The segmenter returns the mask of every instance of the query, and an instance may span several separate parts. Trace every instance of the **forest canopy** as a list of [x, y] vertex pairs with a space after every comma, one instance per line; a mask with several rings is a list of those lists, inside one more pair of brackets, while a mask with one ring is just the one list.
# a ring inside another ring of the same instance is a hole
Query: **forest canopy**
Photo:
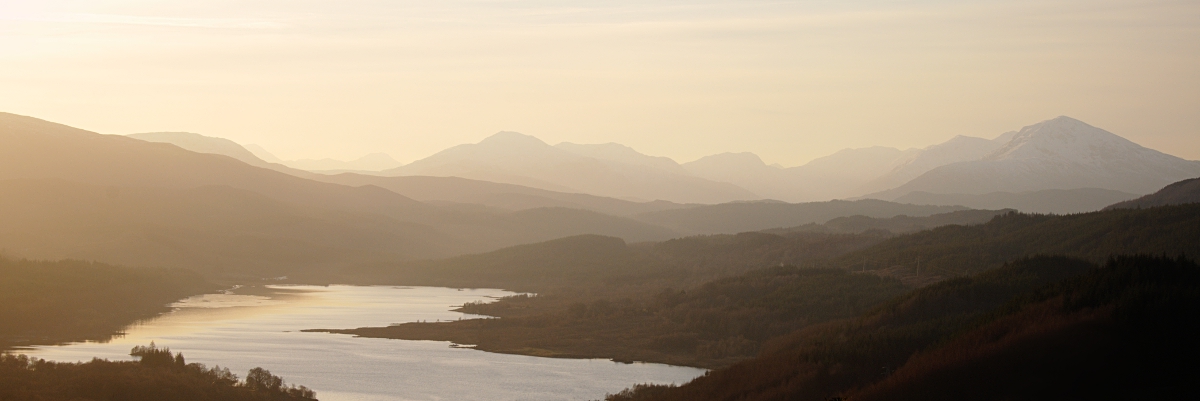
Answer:
[[156, 346], [153, 342], [148, 346], [136, 346], [130, 352], [138, 361], [112, 361], [97, 359], [84, 363], [53, 362], [21, 355], [0, 354], [0, 400], [72, 401], [77, 400], [112, 401], [157, 401], [161, 400], [198, 401], [220, 400], [225, 401], [261, 401], [316, 400], [315, 392], [303, 386], [285, 385], [283, 379], [260, 367], [251, 369], [242, 381], [227, 368], [187, 362], [181, 353], [172, 354], [169, 348]]

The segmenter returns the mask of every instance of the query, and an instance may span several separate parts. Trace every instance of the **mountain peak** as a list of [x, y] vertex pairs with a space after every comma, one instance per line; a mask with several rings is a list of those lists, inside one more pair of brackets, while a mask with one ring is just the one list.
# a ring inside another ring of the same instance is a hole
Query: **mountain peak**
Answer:
[[549, 146], [547, 143], [533, 136], [523, 134], [518, 132], [508, 131], [501, 131], [490, 136], [479, 142], [479, 144], [510, 146]]
[[1055, 118], [1024, 127], [1014, 135], [1008, 143], [985, 157], [986, 160], [1017, 159], [1070, 159], [1076, 161], [1098, 161], [1102, 158], [1125, 154], [1120, 150], [1140, 150], [1142, 147], [1120, 136], [1067, 116], [1060, 116]]
[[1025, 134], [1038, 135], [1044, 135], [1056, 133], [1066, 133], [1080, 135], [1097, 135], [1116, 136], [1116, 135], [1090, 125], [1080, 120], [1065, 116], [1060, 116], [1047, 120], [1025, 127], [1018, 131], [1017, 136], [1021, 136]]
[[931, 170], [888, 192], [899, 195], [915, 191], [935, 193], [985, 194], [992, 192], [1021, 192], [1060, 189], [1096, 188], [1132, 193], [1146, 193], [1162, 187], [1171, 182], [1200, 175], [1200, 162], [1189, 161], [1141, 146], [1120, 136], [1067, 116], [1061, 116], [1025, 127], [1018, 131], [1009, 142], [978, 160], [944, 165]]
[[711, 164], [718, 163], [728, 165], [755, 166], [767, 166], [758, 155], [750, 152], [726, 152], [722, 153], [706, 156], [686, 164], [693, 165]]

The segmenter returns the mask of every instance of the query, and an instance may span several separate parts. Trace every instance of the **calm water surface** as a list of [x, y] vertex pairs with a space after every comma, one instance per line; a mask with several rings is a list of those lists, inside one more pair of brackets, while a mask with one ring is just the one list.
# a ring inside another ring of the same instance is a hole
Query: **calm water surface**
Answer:
[[32, 348], [22, 353], [54, 361], [88, 361], [94, 357], [128, 361], [131, 347], [153, 342], [184, 354], [189, 361], [228, 367], [242, 378], [248, 370], [259, 365], [288, 381], [313, 388], [321, 400], [595, 400], [636, 383], [684, 383], [703, 373], [701, 369], [655, 364], [623, 364], [605, 360], [558, 359], [499, 354], [452, 347], [446, 342], [356, 338], [345, 334], [305, 333], [299, 330], [317, 328], [336, 329], [386, 325], [407, 322], [467, 319], [481, 317], [449, 311], [466, 302], [486, 300], [513, 294], [502, 290], [482, 289], [461, 290], [430, 287], [337, 286], [271, 286], [278, 292], [268, 296], [213, 294], [190, 298], [175, 304], [176, 310], [159, 318], [129, 328], [126, 335], [106, 343], [80, 343]]

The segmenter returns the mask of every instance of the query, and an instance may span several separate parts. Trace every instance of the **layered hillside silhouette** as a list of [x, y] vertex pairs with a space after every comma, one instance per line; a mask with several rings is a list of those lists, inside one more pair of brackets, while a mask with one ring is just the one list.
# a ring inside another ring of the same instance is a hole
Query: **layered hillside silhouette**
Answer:
[[[1114, 255], [1142, 254], [1199, 255], [1200, 243], [1190, 240], [1200, 235], [1200, 205], [1183, 205], [1140, 210], [1117, 210], [1065, 216], [1006, 213], [982, 224], [946, 226], [895, 237], [877, 230], [854, 234], [798, 232], [697, 236], [650, 244], [629, 245], [612, 237], [581, 236], [443, 260], [367, 266], [351, 272], [360, 282], [471, 287], [491, 285], [539, 294], [535, 297], [511, 297], [494, 304], [464, 306], [463, 311], [497, 316], [501, 319], [324, 331], [373, 337], [448, 341], [471, 344], [488, 351], [559, 357], [600, 357], [724, 368], [756, 354], [774, 338], [828, 320], [854, 316], [910, 289], [974, 277], [996, 277], [1002, 283], [1029, 273], [1028, 267], [1006, 273], [1003, 266], [1033, 255], [1063, 255], [1067, 267], [1101, 263]], [[1029, 285], [1040, 285], [1066, 277], [1058, 273]], [[990, 309], [1005, 301], [992, 299]], [[904, 355], [879, 356], [902, 359]]]
[[1114, 203], [1136, 198], [1137, 195], [1120, 191], [1092, 188], [1083, 188], [1079, 189], [1052, 189], [1024, 192], [993, 192], [982, 194], [964, 194], [960, 193], [942, 194], [919, 191], [911, 192], [894, 200], [895, 202], [925, 205], [961, 206], [977, 209], [991, 209], [1010, 208], [1030, 213], [1048, 213], [1063, 214], [1096, 211]]
[[799, 203], [767, 202], [744, 202], [702, 206], [643, 213], [636, 217], [640, 220], [657, 224], [686, 234], [725, 234], [791, 227], [813, 223], [823, 223], [835, 218], [856, 215], [878, 218], [884, 218], [902, 215], [920, 217], [966, 209], [959, 206], [931, 206], [903, 204], [874, 200]]
[[543, 207], [560, 207], [589, 210], [612, 215], [626, 216], [644, 212], [686, 207], [686, 205], [666, 201], [638, 202], [587, 194], [553, 191], [525, 186], [455, 177], [417, 176], [401, 176], [393, 177], [362, 173], [331, 171], [336, 170], [363, 170], [348, 167], [321, 169], [320, 174], [292, 167], [295, 163], [281, 160], [261, 150], [252, 152], [253, 145], [242, 146], [226, 139], [187, 133], [149, 133], [126, 135], [129, 137], [154, 142], [170, 143], [194, 152], [229, 156], [255, 166], [264, 167], [308, 179], [357, 187], [369, 185], [378, 186], [420, 201], [445, 204], [460, 204], [479, 205], [504, 210], [513, 211]]
[[1139, 198], [1117, 203], [1107, 207], [1106, 210], [1111, 209], [1146, 208], [1159, 206], [1174, 205], [1193, 203], [1200, 203], [1200, 178], [1194, 178], [1171, 184], [1156, 192]]
[[846, 399], [886, 400], [913, 397], [932, 400], [956, 400], [1051, 399], [1192, 398], [1199, 392], [1191, 385], [1198, 371], [1191, 360], [1197, 356], [1190, 343], [1200, 329], [1196, 299], [1200, 292], [1200, 271], [1192, 260], [1144, 256], [1110, 258], [1103, 266], [1063, 257], [1039, 257], [1021, 260], [978, 276], [943, 282], [901, 296], [855, 319], [815, 326], [777, 339], [755, 359], [710, 373], [680, 387], [644, 386], [608, 397], [608, 401], [637, 400], [813, 400]]
[[[284, 167], [283, 162], [254, 146], [234, 150], [228, 142], [197, 146], [197, 135], [177, 133], [136, 134], [149, 140], [172, 142], [187, 149], [244, 158], [248, 152], [270, 160], [249, 163], [320, 181], [384, 186], [417, 200], [483, 204], [507, 210], [532, 207], [571, 207], [622, 215], [675, 203], [709, 204], [753, 200], [800, 202], [869, 198], [907, 203], [992, 209], [1011, 208], [1026, 212], [1055, 213], [1087, 212], [1152, 191], [1174, 181], [1200, 175], [1200, 162], [1184, 160], [1149, 149], [1064, 115], [989, 139], [959, 135], [945, 142], [918, 149], [903, 150], [879, 146], [843, 150], [796, 167], [768, 165], [753, 153], [723, 153], [680, 164], [668, 158], [645, 155], [624, 145], [563, 143], [551, 146], [533, 137], [513, 132], [500, 132], [476, 144], [459, 145], [417, 162], [368, 175], [423, 177], [421, 184], [399, 185], [398, 181], [378, 180], [353, 175], [329, 178], [329, 174], [355, 170], [348, 163], [340, 168], [335, 164]], [[580, 195], [645, 203], [655, 200], [661, 206], [618, 208], [581, 199]], [[433, 178], [455, 178], [472, 180], [446, 180], [434, 184]], [[470, 188], [450, 189], [460, 185]]]
[[440, 257], [580, 234], [616, 235], [635, 241], [667, 239], [675, 234], [670, 230], [627, 219], [579, 209], [548, 208], [509, 212], [448, 209], [424, 203], [376, 186], [349, 186], [315, 181], [265, 168], [256, 167], [227, 156], [192, 152], [168, 143], [152, 143], [122, 136], [102, 135], [28, 117], [5, 114], [0, 115], [0, 179], [5, 189], [0, 194], [8, 219], [0, 234], [10, 242], [0, 245], [18, 256], [42, 258], [88, 258], [141, 265], [194, 267], [210, 270], [235, 262], [239, 269], [274, 271], [276, 267], [290, 265], [300, 269], [336, 267], [357, 260], [397, 257], [403, 259]]
[[[232, 156], [246, 158], [238, 145], [217, 138], [171, 133], [138, 136], [165, 142], [150, 142], [125, 136], [103, 135], [23, 116], [0, 114], [0, 135], [6, 144], [0, 151], [0, 212], [8, 223], [0, 227], [0, 247], [17, 256], [35, 258], [76, 258], [142, 266], [186, 267], [217, 274], [272, 276], [335, 270], [358, 263], [438, 258], [581, 234], [613, 235], [628, 241], [659, 241], [691, 233], [733, 233], [816, 223], [851, 215], [882, 217], [926, 215], [960, 208], [913, 206], [874, 201], [821, 204], [753, 203], [707, 206], [690, 214], [664, 215], [659, 213], [690, 210], [701, 206], [661, 202], [638, 202], [450, 177], [390, 177], [355, 174], [322, 175], [264, 162], [251, 165]], [[576, 146], [573, 151], [640, 160], [625, 148]], [[197, 153], [173, 144], [177, 141], [195, 150], [215, 153]], [[645, 164], [666, 163], [651, 157]], [[421, 196], [424, 202], [403, 195]]]

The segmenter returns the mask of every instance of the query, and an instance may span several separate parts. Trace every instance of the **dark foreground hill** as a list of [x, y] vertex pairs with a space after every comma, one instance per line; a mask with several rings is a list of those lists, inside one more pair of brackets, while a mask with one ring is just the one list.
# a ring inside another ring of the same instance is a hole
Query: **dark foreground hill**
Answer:
[[1148, 208], [1150, 207], [1194, 203], [1200, 202], [1200, 178], [1195, 178], [1177, 182], [1167, 186], [1157, 192], [1139, 198], [1117, 203], [1109, 206], [1104, 209], [1112, 209]]
[[830, 265], [853, 270], [865, 270], [900, 278], [911, 284], [930, 283], [953, 277], [979, 273], [1025, 256], [1041, 254], [1058, 254], [1080, 258], [1098, 263], [1113, 255], [1137, 253], [1200, 256], [1200, 203], [1137, 210], [1122, 209], [1063, 216], [1013, 213], [998, 216], [986, 224], [967, 226], [951, 225], [889, 239], [868, 249], [831, 260]]
[[1200, 392], [1194, 385], [1200, 371], [1193, 362], [1200, 354], [1191, 343], [1200, 330], [1200, 268], [1191, 260], [1143, 256], [1114, 258], [1101, 267], [1084, 261], [1059, 257], [1041, 257], [1023, 260], [974, 277], [954, 279], [917, 290], [856, 319], [811, 327], [778, 339], [755, 359], [709, 373], [679, 388], [643, 386], [612, 396], [608, 400], [879, 400], [902, 399], [945, 400], [1195, 398]]
[[[602, 357], [718, 367], [752, 356], [768, 339], [820, 322], [856, 314], [906, 290], [960, 277], [985, 275], [1007, 263], [1032, 255], [1060, 253], [1100, 262], [1115, 254], [1197, 254], [1200, 231], [1200, 204], [1140, 210], [1109, 211], [1067, 216], [1007, 214], [976, 226], [949, 226], [907, 235], [893, 236], [876, 231], [859, 234], [788, 233], [783, 235], [763, 233], [690, 237], [653, 244], [625, 245], [620, 239], [594, 236], [576, 237], [444, 260], [375, 266], [358, 271], [366, 282], [452, 286], [493, 286], [539, 293], [536, 297], [509, 298], [494, 304], [467, 306], [465, 311], [502, 317], [498, 319], [343, 330], [337, 332], [374, 337], [451, 341], [477, 345], [484, 350], [537, 355]], [[918, 255], [924, 255], [920, 276], [913, 269]]]
[[221, 287], [205, 281], [193, 272], [175, 269], [130, 268], [82, 261], [60, 261], [56, 262], [15, 260], [0, 257], [0, 351], [23, 345], [43, 345], [71, 341], [105, 341], [128, 325], [170, 310], [166, 305], [183, 298], [217, 290]]

